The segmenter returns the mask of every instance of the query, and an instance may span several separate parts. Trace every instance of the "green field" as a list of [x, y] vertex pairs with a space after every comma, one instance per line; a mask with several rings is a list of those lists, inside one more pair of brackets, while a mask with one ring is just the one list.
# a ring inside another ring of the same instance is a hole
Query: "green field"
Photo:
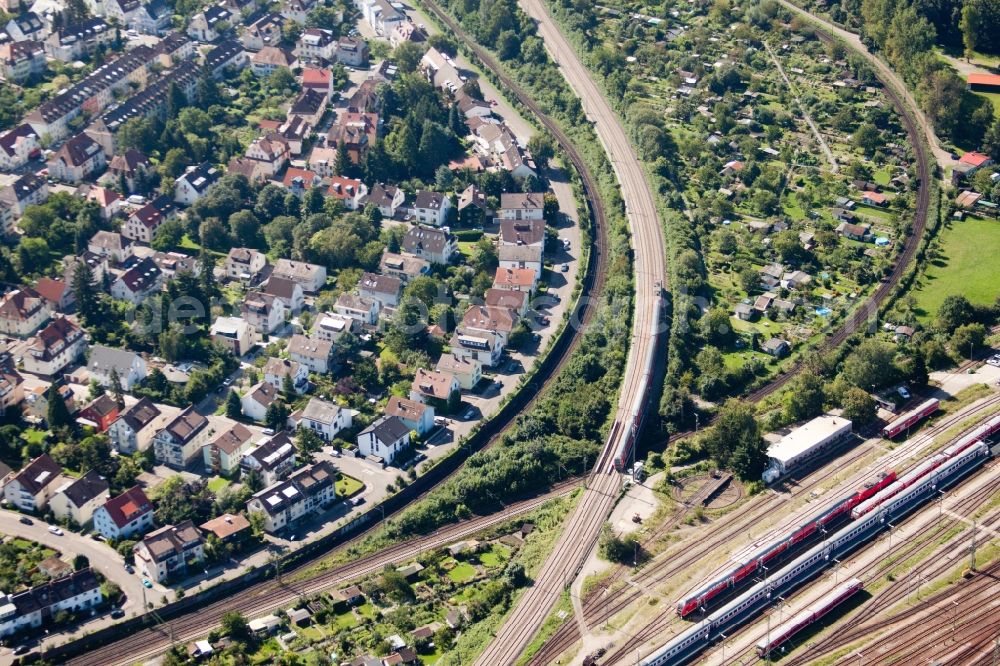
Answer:
[[365, 483], [353, 477], [343, 474], [341, 474], [336, 484], [336, 492], [338, 497], [345, 498], [353, 496], [365, 488]]
[[208, 489], [213, 493], [217, 494], [229, 486], [230, 482], [226, 479], [222, 477], [217, 477], [210, 480], [207, 485]]
[[978, 304], [992, 303], [1000, 294], [1000, 282], [997, 278], [995, 258], [1000, 255], [1000, 220], [967, 219], [961, 222], [952, 222], [941, 233], [940, 238], [944, 257], [929, 264], [914, 295], [917, 301], [918, 311], [922, 319], [928, 319], [934, 316], [946, 295], [964, 294], [971, 302]]
[[974, 93], [980, 96], [985, 98], [991, 102], [994, 108], [995, 114], [1000, 114], [1000, 93], [988, 93], [978, 92]]
[[447, 574], [450, 579], [456, 583], [465, 583], [473, 579], [478, 573], [475, 567], [468, 563], [464, 562], [458, 562]]

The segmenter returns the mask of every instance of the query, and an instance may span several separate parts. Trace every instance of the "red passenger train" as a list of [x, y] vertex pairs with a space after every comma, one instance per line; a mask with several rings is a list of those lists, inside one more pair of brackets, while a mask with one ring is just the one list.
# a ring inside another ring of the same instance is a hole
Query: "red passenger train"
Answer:
[[700, 608], [707, 608], [712, 600], [738, 585], [750, 577], [760, 569], [766, 569], [775, 558], [792, 550], [819, 530], [823, 530], [843, 516], [849, 516], [854, 508], [895, 481], [896, 475], [894, 471], [888, 470], [881, 473], [853, 494], [839, 501], [821, 513], [802, 524], [786, 535], [782, 536], [759, 548], [734, 568], [730, 570], [692, 595], [678, 602], [676, 609], [680, 617], [686, 617]]
[[912, 427], [938, 410], [941, 402], [937, 399], [928, 399], [915, 408], [903, 414], [883, 428], [883, 438], [892, 439]]

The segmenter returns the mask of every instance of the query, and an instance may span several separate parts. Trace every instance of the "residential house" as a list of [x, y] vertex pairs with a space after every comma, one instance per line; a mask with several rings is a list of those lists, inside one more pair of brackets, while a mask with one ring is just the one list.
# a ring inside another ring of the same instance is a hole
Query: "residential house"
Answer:
[[38, 375], [53, 376], [59, 373], [78, 358], [83, 352], [86, 346], [86, 340], [83, 330], [69, 319], [60, 316], [47, 325], [30, 341], [22, 362], [25, 370]]
[[369, 273], [364, 273], [358, 284], [358, 292], [361, 297], [371, 299], [379, 303], [381, 308], [395, 308], [399, 303], [403, 284], [400, 279], [394, 277]]
[[174, 189], [174, 201], [179, 204], [187, 206], [193, 205], [196, 201], [206, 194], [209, 189], [221, 178], [222, 173], [207, 161], [199, 165], [189, 167], [186, 172], [175, 180]]
[[488, 367], [494, 367], [499, 364], [506, 341], [500, 334], [490, 331], [477, 330], [457, 327], [449, 343], [452, 354], [471, 358]]
[[247, 283], [253, 282], [267, 264], [267, 258], [265, 254], [255, 249], [245, 248], [232, 248], [228, 253], [225, 264], [226, 277], [231, 280], [237, 280]]
[[240, 514], [226, 513], [199, 526], [201, 530], [215, 535], [222, 543], [236, 545], [241, 543], [251, 533], [251, 525], [247, 518]]
[[283, 20], [280, 15], [273, 13], [266, 13], [244, 29], [241, 40], [245, 49], [254, 52], [260, 51], [266, 46], [274, 46], [280, 44], [283, 38], [282, 29]]
[[238, 71], [247, 66], [249, 62], [249, 58], [240, 42], [231, 39], [222, 42], [211, 50], [204, 56], [203, 67], [205, 71], [211, 72], [214, 78], [221, 79], [227, 72]]
[[205, 558], [204, 547], [204, 539], [191, 520], [187, 520], [175, 526], [168, 525], [147, 534], [133, 549], [134, 558], [139, 572], [144, 576], [156, 582], [164, 582], [170, 579], [185, 575], [189, 565], [199, 563]]
[[417, 432], [422, 437], [432, 430], [434, 426], [435, 413], [434, 406], [417, 401], [397, 396], [390, 396], [383, 413], [385, 416], [398, 418], [408, 430]]
[[369, 51], [367, 43], [364, 39], [346, 36], [339, 38], [336, 50], [336, 59], [340, 64], [351, 67], [362, 67], [367, 64], [369, 57]]
[[236, 356], [242, 356], [248, 353], [256, 343], [256, 332], [249, 322], [239, 317], [219, 317], [213, 322], [210, 333], [213, 343], [222, 345], [231, 351]]
[[489, 289], [485, 292], [483, 304], [492, 307], [500, 307], [510, 309], [522, 317], [527, 314], [529, 302], [529, 296], [528, 292], [522, 291], [514, 291], [495, 287]]
[[502, 193], [501, 198], [499, 216], [501, 220], [544, 220], [544, 193]]
[[199, 453], [214, 431], [209, 425], [208, 419], [194, 410], [194, 406], [189, 406], [170, 421], [154, 435], [153, 440], [154, 453], [157, 461], [176, 468], [183, 468], [190, 464]]
[[145, 361], [140, 355], [128, 350], [111, 348], [100, 345], [93, 345], [88, 354], [87, 369], [92, 379], [98, 381], [102, 386], [111, 387], [113, 383], [113, 375], [117, 374], [118, 380], [122, 389], [130, 391], [147, 376], [147, 366]]
[[277, 389], [265, 381], [261, 381], [254, 385], [241, 399], [242, 413], [249, 418], [259, 422], [265, 420], [267, 408], [277, 399], [278, 393]]
[[374, 299], [344, 292], [340, 294], [334, 307], [335, 313], [349, 319], [355, 320], [364, 325], [374, 325], [377, 321], [379, 311], [380, 307], [379, 302]]
[[336, 58], [338, 41], [332, 31], [318, 28], [307, 28], [302, 32], [297, 43], [297, 54], [300, 60], [313, 62], [320, 61], [333, 62]]
[[461, 387], [457, 378], [449, 373], [428, 370], [423, 368], [418, 368], [412, 383], [409, 396], [411, 400], [426, 402], [442, 407], [446, 405], [453, 395], [460, 392]]
[[318, 174], [305, 169], [301, 169], [294, 167], [289, 167], [280, 183], [291, 193], [300, 198], [309, 190], [322, 184], [322, 180]]
[[109, 427], [107, 433], [114, 449], [120, 453], [127, 454], [146, 450], [151, 443], [155, 428], [154, 422], [161, 417], [161, 410], [147, 397], [142, 397], [139, 401], [127, 408], [119, 416]]
[[428, 261], [415, 256], [393, 253], [386, 251], [381, 257], [379, 271], [384, 275], [399, 280], [404, 284], [415, 278], [426, 275], [430, 272], [430, 265]]
[[386, 465], [392, 464], [397, 456], [410, 445], [410, 429], [397, 416], [382, 416], [358, 434], [357, 439], [358, 450], [364, 456], [373, 456], [380, 459]]
[[332, 313], [322, 313], [318, 317], [314, 326], [313, 335], [315, 339], [328, 341], [334, 344], [344, 333], [352, 331], [352, 319]]
[[17, 15], [13, 17], [9, 20], [4, 28], [5, 31], [14, 42], [31, 41], [42, 41], [50, 33], [44, 22], [39, 15], [32, 11], [28, 11]]
[[[25, 398], [23, 377], [18, 373], [11, 362], [0, 364], [0, 417], [4, 416], [8, 410], [17, 409], [19, 414]], [[5, 475], [0, 468], [0, 479]]]
[[518, 324], [518, 318], [516, 313], [508, 309], [482, 305], [469, 307], [463, 318], [461, 326], [466, 329], [492, 332], [498, 334], [506, 345], [510, 334]]
[[497, 289], [511, 291], [520, 291], [530, 295], [537, 286], [537, 273], [531, 268], [517, 268], [497, 267], [493, 287]]
[[304, 295], [302, 287], [299, 283], [288, 278], [275, 275], [272, 275], [267, 282], [263, 292], [279, 300], [287, 311], [294, 314], [299, 312], [304, 307]]
[[389, 0], [358, 0], [358, 4], [364, 18], [372, 28], [377, 36], [384, 37], [390, 34], [397, 24], [408, 21], [407, 17], [402, 11], [395, 8]]
[[288, 259], [279, 259], [275, 265], [272, 276], [289, 279], [298, 283], [306, 293], [316, 293], [325, 285], [327, 276], [326, 268], [322, 266]]
[[[46, 422], [49, 405], [48, 386], [38, 386], [28, 389], [23, 389], [24, 397], [24, 415], [26, 420], [31, 423], [40, 424]], [[56, 387], [57, 399], [61, 399], [66, 407], [67, 411], [71, 415], [77, 411], [75, 396], [71, 387], [64, 384]]]
[[84, 526], [90, 522], [96, 510], [107, 502], [110, 497], [108, 482], [94, 470], [90, 470], [79, 478], [69, 480], [56, 490], [48, 505], [58, 521], [71, 520], [75, 525]]
[[[326, 95], [328, 98], [332, 99], [334, 90], [333, 78], [331, 72], [327, 69], [311, 67], [307, 67], [303, 69], [301, 77], [301, 84], [303, 89], [311, 89]], [[301, 51], [302, 43], [300, 39], [300, 48], [298, 54], [300, 60], [308, 59]], [[307, 33], [312, 29], [307, 29], [303, 34]]]
[[54, 32], [45, 39], [44, 46], [46, 54], [55, 60], [67, 63], [86, 58], [90, 56], [100, 48], [107, 48], [117, 39], [117, 31], [101, 17], [86, 19], [78, 23], [66, 26]]
[[9, 504], [25, 512], [41, 512], [45, 510], [57, 489], [61, 488], [62, 468], [47, 454], [42, 454], [32, 460], [19, 472], [4, 485], [4, 497]]
[[308, 169], [321, 178], [329, 178], [336, 175], [336, 165], [337, 151], [336, 147], [329, 147], [317, 146], [312, 149], [309, 155], [307, 162]]
[[402, 252], [422, 258], [434, 264], [448, 265], [451, 259], [457, 251], [457, 242], [454, 236], [446, 230], [416, 226], [408, 229], [402, 240], [401, 246]]
[[[49, 189], [45, 180], [32, 174], [28, 173], [17, 178], [14, 182], [0, 190], [0, 206], [10, 209], [12, 219], [19, 219], [28, 205], [39, 205], [45, 202], [49, 196]], [[10, 224], [5, 224], [4, 234], [10, 235]]]
[[248, 292], [245, 297], [242, 306], [242, 317], [256, 332], [266, 335], [271, 333], [284, 324], [286, 311], [281, 300], [272, 295], [260, 292]]
[[95, 203], [98, 207], [102, 220], [109, 221], [120, 211], [123, 204], [123, 200], [120, 194], [108, 188], [97, 186], [88, 186], [85, 197], [87, 201]]
[[788, 272], [783, 274], [780, 284], [784, 288], [792, 290], [803, 288], [810, 284], [812, 280], [811, 276], [800, 270]]
[[389, 35], [389, 40], [390, 46], [394, 49], [403, 43], [410, 42], [419, 43], [425, 41], [425, 36], [410, 20], [396, 23]]
[[0, 617], [0, 636], [23, 635], [38, 629], [67, 613], [73, 613], [82, 616], [104, 602], [100, 584], [90, 568], [86, 567], [62, 577], [41, 584], [16, 594], [0, 594], [0, 607], [5, 611]]
[[132, 256], [133, 249], [130, 240], [119, 233], [101, 230], [95, 233], [88, 243], [88, 252], [107, 261], [111, 264], [116, 266], [123, 263]]
[[486, 195], [474, 185], [469, 185], [458, 197], [457, 209], [459, 222], [466, 226], [481, 226], [488, 219], [492, 217], [492, 213], [487, 202]]
[[436, 364], [436, 370], [439, 374], [454, 376], [462, 390], [472, 391], [482, 378], [481, 370], [483, 365], [476, 359], [451, 353], [443, 353]]
[[108, 500], [105, 504], [94, 511], [93, 518], [95, 530], [110, 540], [114, 541], [131, 538], [146, 533], [154, 524], [154, 507], [140, 487], [136, 485], [119, 495]]
[[140, 178], [152, 168], [152, 164], [144, 154], [133, 148], [128, 148], [123, 153], [114, 155], [111, 160], [105, 179], [109, 180], [114, 184], [124, 180], [129, 192], [133, 192], [136, 188], [136, 177]]
[[776, 358], [787, 356], [790, 351], [790, 346], [787, 341], [777, 338], [770, 338], [762, 344], [762, 350], [766, 353]]
[[120, 409], [115, 399], [106, 394], [101, 394], [84, 407], [78, 414], [76, 420], [80, 424], [93, 428], [99, 433], [106, 432], [119, 415]]
[[142, 206], [133, 212], [122, 226], [121, 233], [125, 238], [147, 244], [151, 243], [161, 225], [176, 215], [178, 210], [170, 198], [162, 195]]
[[21, 337], [27, 337], [36, 331], [50, 316], [50, 311], [44, 299], [35, 289], [28, 287], [22, 287], [5, 293], [0, 301], [0, 333]]
[[287, 352], [291, 360], [304, 366], [311, 372], [322, 374], [329, 372], [334, 346], [332, 342], [326, 340], [311, 338], [304, 335], [296, 334], [290, 338], [287, 348]]
[[243, 455], [254, 445], [254, 435], [252, 431], [240, 423], [235, 423], [232, 427], [222, 433], [203, 448], [203, 455], [206, 468], [211, 469], [214, 473], [228, 476], [239, 470]]
[[456, 99], [455, 103], [459, 111], [466, 120], [474, 117], [485, 118], [492, 116], [493, 108], [489, 103], [465, 93], [463, 89], [456, 94]]
[[285, 478], [295, 468], [297, 450], [288, 435], [282, 431], [272, 436], [259, 442], [243, 455], [241, 464], [244, 469], [258, 471], [266, 486], [270, 486]]
[[307, 391], [309, 385], [308, 374], [308, 367], [293, 360], [274, 357], [270, 357], [264, 367], [264, 381], [271, 384], [277, 391], [283, 391], [286, 377], [290, 378], [295, 393], [301, 395]]
[[106, 167], [106, 156], [101, 146], [85, 133], [80, 133], [68, 140], [47, 163], [51, 177], [61, 181], [78, 182], [90, 178]]
[[444, 225], [447, 220], [451, 204], [450, 198], [439, 192], [422, 190], [417, 192], [411, 211], [419, 224], [428, 224], [438, 227]]
[[837, 226], [836, 231], [846, 238], [858, 241], [869, 241], [873, 239], [870, 229], [870, 225], [862, 225], [843, 222]]
[[0, 170], [10, 172], [24, 165], [34, 156], [40, 154], [41, 148], [39, 135], [29, 124], [24, 123], [0, 135]]
[[245, 154], [245, 158], [257, 162], [264, 174], [268, 177], [273, 176], [283, 169], [290, 159], [290, 148], [287, 142], [279, 135], [273, 133], [263, 137], [255, 138], [248, 147]]
[[888, 200], [887, 196], [883, 193], [872, 191], [865, 191], [862, 195], [862, 202], [870, 206], [883, 207], [887, 204]]
[[247, 505], [248, 513], [262, 515], [264, 519], [263, 528], [269, 533], [278, 532], [293, 524], [304, 516], [314, 516], [336, 499], [335, 483], [337, 476], [337, 470], [328, 461], [322, 461], [294, 472], [288, 479], [273, 484], [253, 495]]
[[232, 27], [234, 20], [234, 15], [227, 7], [221, 5], [211, 5], [191, 18], [186, 31], [191, 38], [205, 43], [214, 42], [222, 32], [227, 31]]
[[447, 93], [454, 95], [465, 84], [465, 78], [459, 71], [453, 60], [447, 55], [431, 46], [422, 57], [420, 64], [420, 68], [431, 83], [437, 88], [441, 89]]
[[304, 89], [299, 94], [292, 102], [287, 113], [289, 118], [299, 118], [303, 121], [311, 126], [317, 126], [324, 116], [329, 100], [327, 96], [313, 89]]
[[44, 73], [46, 69], [46, 54], [44, 44], [38, 41], [28, 40], [0, 44], [0, 72], [2, 80], [11, 84], [21, 84]]
[[359, 180], [347, 178], [335, 175], [329, 177], [329, 186], [327, 191], [327, 195], [341, 201], [347, 210], [357, 210], [362, 207], [362, 201], [364, 201], [368, 194], [367, 186]]
[[734, 317], [743, 321], [751, 321], [756, 316], [757, 312], [750, 303], [739, 303], [734, 308]]
[[366, 78], [357, 88], [348, 100], [347, 105], [347, 111], [353, 113], [364, 113], [379, 114], [382, 109], [382, 100], [378, 89], [387, 82], [388, 78], [379, 71], [377, 75]]
[[163, 272], [155, 262], [148, 257], [139, 261], [114, 281], [111, 286], [110, 293], [115, 298], [127, 301], [133, 305], [139, 305], [149, 296], [159, 291], [163, 284], [164, 279]]
[[[143, 34], [154, 35], [162, 35], [171, 26], [172, 8], [165, 0], [151, 0], [145, 4], [140, 3], [127, 17], [125, 23], [128, 28]], [[129, 0], [110, 0], [114, 5], [123, 2], [133, 5]]]
[[378, 208], [384, 218], [393, 218], [398, 210], [404, 206], [405, 200], [405, 195], [403, 191], [397, 187], [380, 184], [376, 184], [371, 190], [367, 200]]
[[290, 50], [274, 45], [266, 45], [250, 57], [250, 64], [251, 70], [257, 77], [269, 77], [276, 69], [291, 69], [296, 61], [294, 54]]
[[344, 409], [334, 403], [316, 398], [311, 398], [298, 416], [298, 427], [311, 430], [321, 437], [326, 442], [332, 441], [343, 430], [352, 426], [352, 414], [350, 410]]
[[[379, 122], [379, 116], [374, 113], [356, 112], [348, 111], [341, 114], [339, 121], [329, 132], [327, 136], [327, 145], [331, 147], [338, 147], [344, 144], [348, 157], [352, 164], [359, 165], [370, 147], [377, 141]], [[379, 207], [385, 217], [390, 217], [396, 213], [394, 208], [391, 213], [386, 214], [386, 207], [376, 201], [375, 205]], [[374, 201], [378, 186], [372, 190], [372, 198]]]
[[498, 249], [500, 269], [507, 270], [527, 269], [534, 273], [536, 281], [540, 277], [543, 269], [543, 250], [541, 246], [501, 244]]

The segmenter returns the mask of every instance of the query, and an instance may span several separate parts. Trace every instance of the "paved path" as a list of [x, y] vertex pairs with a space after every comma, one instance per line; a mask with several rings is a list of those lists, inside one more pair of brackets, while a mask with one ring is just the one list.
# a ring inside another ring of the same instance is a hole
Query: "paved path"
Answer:
[[930, 121], [915, 100], [911, 92], [896, 72], [892, 69], [880, 58], [869, 50], [858, 35], [842, 28], [793, 4], [787, 0], [778, 0], [783, 6], [816, 24], [824, 31], [840, 39], [850, 48], [864, 57], [877, 72], [881, 80], [898, 91], [907, 105], [911, 108], [941, 169], [940, 177], [947, 178], [949, 168], [956, 163], [949, 152], [942, 147]]
[[831, 170], [836, 174], [839, 170], [839, 166], [834, 155], [809, 114], [806, 108], [801, 102], [797, 86], [790, 80], [779, 60], [774, 53], [770, 45], [765, 41], [764, 46], [777, 70], [785, 82], [791, 93], [798, 109], [825, 155], [831, 166]]

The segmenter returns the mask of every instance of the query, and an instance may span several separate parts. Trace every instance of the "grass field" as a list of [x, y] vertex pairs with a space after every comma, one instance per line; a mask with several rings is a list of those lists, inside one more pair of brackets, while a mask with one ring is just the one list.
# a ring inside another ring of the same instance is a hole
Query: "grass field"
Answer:
[[1000, 93], [990, 93], [978, 92], [974, 93], [980, 96], [985, 98], [991, 102], [994, 108], [995, 114], [1000, 114]]
[[353, 477], [343, 474], [341, 474], [336, 484], [336, 488], [337, 496], [343, 498], [350, 497], [359, 492], [366, 486], [363, 482]]
[[995, 257], [1000, 256], [1000, 220], [967, 219], [961, 222], [952, 222], [940, 235], [944, 259], [937, 260], [928, 265], [919, 287], [914, 293], [921, 319], [933, 318], [945, 296], [963, 293], [971, 302], [978, 304], [992, 303], [1000, 294], [1000, 282], [996, 275]]
[[456, 583], [464, 583], [474, 579], [478, 572], [475, 567], [465, 562], [458, 562], [447, 574], [450, 579]]
[[226, 479], [222, 477], [217, 477], [210, 480], [207, 485], [208, 489], [213, 493], [217, 494], [227, 487], [229, 486], [230, 482]]

